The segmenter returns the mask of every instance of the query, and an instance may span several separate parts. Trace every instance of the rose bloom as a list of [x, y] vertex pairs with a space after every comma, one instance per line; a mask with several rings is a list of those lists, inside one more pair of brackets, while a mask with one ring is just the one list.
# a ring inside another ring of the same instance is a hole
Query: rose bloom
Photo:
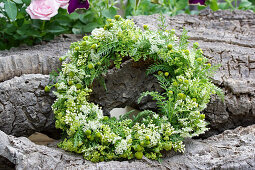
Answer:
[[58, 11], [60, 4], [58, 3], [54, 0], [32, 0], [30, 5], [27, 7], [26, 12], [30, 15], [31, 19], [49, 20], [50, 20], [51, 17], [55, 16], [58, 12]]
[[59, 3], [61, 8], [66, 9], [67, 9], [69, 2], [69, 0], [56, 0], [57, 3]]

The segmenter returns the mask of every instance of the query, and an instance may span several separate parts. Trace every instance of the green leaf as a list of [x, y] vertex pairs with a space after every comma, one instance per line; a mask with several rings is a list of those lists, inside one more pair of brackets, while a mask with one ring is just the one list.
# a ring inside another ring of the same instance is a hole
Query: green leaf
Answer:
[[178, 11], [179, 10], [184, 9], [187, 5], [188, 7], [188, 1], [186, 0], [181, 0], [177, 1], [176, 7]]
[[17, 13], [17, 8], [15, 3], [10, 1], [11, 0], [7, 0], [9, 1], [6, 1], [4, 5], [5, 11], [10, 19], [13, 21], [16, 19]]
[[[206, 9], [207, 7], [202, 5], [198, 5], [197, 7], [199, 11], [202, 10]], [[196, 12], [198, 12], [197, 10]]]
[[2, 40], [0, 40], [0, 50], [8, 49], [8, 47], [6, 43], [7, 42], [2, 42]]
[[25, 18], [25, 17], [24, 13], [23, 13], [19, 11], [16, 17], [16, 19], [21, 19]]
[[21, 0], [27, 5], [29, 5], [31, 1], [32, 0]]
[[43, 41], [44, 40], [48, 41], [54, 39], [54, 34], [47, 34], [43, 37]]
[[25, 24], [23, 25], [19, 28], [18, 29], [16, 32], [20, 35], [25, 37], [30, 36], [35, 37], [39, 37], [41, 36], [39, 31], [34, 29], [30, 24]]
[[23, 3], [22, 0], [11, 0], [18, 4], [22, 4]]
[[1, 18], [0, 16], [0, 32], [2, 32], [5, 27], [7, 23], [5, 18]]
[[60, 26], [57, 25], [57, 26], [52, 25], [48, 27], [47, 28], [46, 32], [53, 33], [62, 33], [66, 31], [66, 29], [64, 27]]
[[82, 34], [83, 33], [82, 29], [74, 28], [72, 28], [72, 32], [75, 34]]
[[219, 9], [224, 9], [222, 10], [226, 9], [229, 9], [231, 7], [225, 2], [223, 3], [219, 3]]
[[36, 30], [32, 29], [34, 30], [27, 31], [27, 33], [25, 33], [29, 36], [36, 37], [41, 37], [40, 31]]
[[60, 15], [62, 16], [58, 16], [56, 19], [55, 17], [56, 21], [56, 23], [57, 21], [59, 25], [64, 26], [70, 27], [74, 24], [72, 24], [72, 21], [68, 16], [64, 15]]
[[117, 14], [117, 10], [113, 7], [108, 8], [110, 9], [105, 9], [102, 11], [102, 15], [107, 18], [112, 18]]
[[84, 32], [90, 32], [95, 28], [103, 26], [95, 22], [92, 23], [90, 23], [84, 26], [83, 29]]
[[17, 22], [17, 26], [20, 27], [23, 25], [24, 21], [24, 19], [17, 19], [16, 22]]
[[242, 0], [240, 3], [239, 7], [240, 9], [244, 8], [248, 8], [248, 7], [252, 6], [252, 3], [247, 0]]
[[72, 27], [72, 32], [75, 34], [82, 34], [83, 32], [83, 27], [85, 27], [84, 23], [83, 25], [80, 21], [78, 22], [77, 22], [72, 26], [73, 28]]
[[78, 20], [79, 18], [79, 14], [75, 12], [74, 12], [69, 15], [70, 19], [74, 20]]
[[41, 26], [43, 22], [41, 21], [43, 20], [31, 20], [31, 26], [36, 29], [41, 29]]
[[4, 30], [3, 31], [8, 34], [12, 35], [16, 30], [17, 29], [14, 24], [8, 23], [7, 23]]
[[213, 11], [217, 11], [219, 9], [218, 5], [217, 0], [211, 0], [210, 3], [210, 7]]
[[94, 14], [89, 12], [84, 13], [86, 14], [81, 14], [79, 17], [80, 21], [86, 24], [92, 22], [93, 22], [94, 18]]

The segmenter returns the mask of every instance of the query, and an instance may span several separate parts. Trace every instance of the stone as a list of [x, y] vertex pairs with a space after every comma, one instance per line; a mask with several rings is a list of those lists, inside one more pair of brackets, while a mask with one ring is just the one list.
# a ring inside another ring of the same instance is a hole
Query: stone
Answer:
[[227, 169], [239, 170], [240, 169], [251, 170], [255, 168], [255, 125], [246, 127], [239, 127], [233, 130], [228, 130], [223, 133], [204, 140], [198, 139], [194, 139], [186, 140], [186, 150], [184, 154], [178, 154], [173, 152], [167, 153], [160, 163], [159, 162], [150, 160], [145, 157], [141, 160], [115, 161], [95, 163], [84, 160], [81, 155], [69, 153], [51, 146], [49, 147], [35, 144], [25, 137], [19, 137], [19, 138], [3, 133], [5, 132], [0, 131], [0, 158], [5, 158], [10, 161], [6, 162], [10, 167], [14, 164], [17, 170], [30, 169], [54, 169], [58, 170], [65, 169], [92, 169], [96, 170], [102, 169], [106, 170], [121, 169], [125, 170], [146, 169], [152, 170], [160, 169], [164, 170], [167, 169], [171, 169], [175, 170], [182, 169]]

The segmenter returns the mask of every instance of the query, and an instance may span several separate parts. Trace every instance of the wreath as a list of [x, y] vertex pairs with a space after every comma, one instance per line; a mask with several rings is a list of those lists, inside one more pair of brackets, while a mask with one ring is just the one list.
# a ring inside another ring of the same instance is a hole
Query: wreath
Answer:
[[[59, 60], [63, 61], [61, 72], [59, 74], [57, 83], [54, 85], [57, 91], [54, 92], [57, 97], [56, 101], [52, 106], [56, 120], [55, 124], [57, 128], [62, 129], [66, 139], [57, 145], [65, 150], [83, 154], [84, 158], [93, 162], [131, 159], [135, 158], [140, 160], [144, 156], [151, 159], [160, 159], [163, 150], [173, 150], [177, 152], [184, 152], [184, 138], [196, 136], [203, 133], [208, 129], [206, 126], [205, 115], [200, 113], [205, 109], [211, 94], [217, 93], [221, 94], [221, 90], [216, 87], [209, 79], [216, 67], [212, 67], [203, 54], [202, 50], [198, 47], [198, 43], [194, 43], [192, 49], [188, 51], [188, 42], [187, 31], [184, 30], [180, 37], [176, 36], [175, 30], [165, 30], [153, 31], [149, 29], [147, 25], [144, 25], [143, 30], [136, 26], [132, 20], [124, 20], [117, 14], [114, 19], [108, 19], [104, 28], [94, 29], [90, 36], [84, 36], [82, 40], [71, 44], [69, 52]], [[89, 101], [89, 96], [92, 91], [92, 84], [94, 80], [104, 76], [113, 64], [116, 68], [120, 68], [122, 61], [127, 58], [131, 58], [135, 62], [143, 60], [150, 60], [154, 62], [147, 68], [147, 74], [153, 74], [164, 91], [163, 93], [152, 91], [143, 92], [138, 101], [139, 103], [144, 96], [150, 95], [153, 99], [157, 101], [157, 112], [146, 110], [142, 111], [131, 119], [128, 112], [119, 118], [104, 116], [101, 107]], [[47, 92], [53, 85], [44, 87]]]

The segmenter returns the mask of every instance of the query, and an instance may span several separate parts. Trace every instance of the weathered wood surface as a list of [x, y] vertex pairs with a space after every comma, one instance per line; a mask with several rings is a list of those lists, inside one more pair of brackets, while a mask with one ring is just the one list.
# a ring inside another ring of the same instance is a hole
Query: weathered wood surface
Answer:
[[[249, 125], [255, 123], [255, 13], [247, 11], [223, 11], [211, 12], [208, 9], [197, 16], [183, 15], [179, 15], [175, 17], [165, 17], [167, 29], [175, 29], [178, 35], [180, 35], [184, 27], [188, 32], [191, 42], [198, 42], [205, 55], [212, 64], [221, 64], [221, 66], [213, 78], [213, 82], [224, 90], [226, 95], [224, 103], [214, 95], [205, 112], [206, 118], [210, 123], [210, 131], [207, 135], [216, 134], [225, 130], [236, 127], [240, 125]], [[101, 105], [108, 111], [115, 107], [123, 107], [127, 105], [133, 106], [137, 109], [155, 109], [155, 103], [150, 100], [144, 100], [141, 105], [137, 105], [136, 101], [141, 91], [159, 89], [154, 78], [150, 77], [146, 77], [144, 73], [145, 68], [130, 68], [131, 63], [123, 66], [121, 70], [112, 71], [106, 76], [108, 91], [103, 93], [103, 88], [95, 87], [92, 100]], [[153, 15], [151, 16], [139, 16], [133, 17], [135, 24], [141, 27], [146, 24], [153, 30], [157, 30], [160, 23], [159, 19], [159, 15]]]
[[15, 166], [17, 170], [50, 169], [58, 170], [67, 169], [72, 169], [113, 170], [134, 170], [138, 169], [157, 170], [161, 169], [164, 170], [172, 170], [187, 169], [191, 170], [218, 169], [230, 169], [241, 170], [239, 169], [251, 170], [255, 168], [255, 124], [244, 128], [240, 127], [233, 130], [228, 130], [223, 133], [204, 140], [196, 140], [194, 139], [186, 141], [186, 150], [184, 154], [169, 154], [164, 158], [163, 158], [161, 163], [149, 160], [143, 156], [143, 160], [117, 161], [112, 161], [108, 162], [92, 163], [83, 159], [80, 155], [71, 154], [59, 149], [34, 144], [26, 138], [24, 137], [17, 138], [0, 131], [0, 161], [3, 157], [9, 159], [8, 166], [11, 167]]
[[54, 101], [55, 97], [52, 93], [49, 94], [44, 92], [44, 88], [49, 82], [49, 75], [31, 74], [28, 75], [23, 75], [20, 77], [16, 77], [10, 80], [5, 81], [0, 84], [0, 129], [8, 134], [12, 134], [16, 136], [28, 136], [32, 134], [37, 131], [47, 131], [48, 135], [52, 136], [51, 134], [56, 137], [59, 136], [56, 132], [54, 121], [54, 115], [51, 109], [51, 105]]
[[[188, 32], [191, 42], [198, 42], [205, 55], [212, 64], [221, 64], [221, 66], [213, 78], [213, 82], [224, 90], [226, 94], [224, 104], [217, 98], [213, 97], [205, 112], [211, 128], [210, 134], [222, 132], [223, 130], [233, 128], [242, 125], [247, 125], [255, 123], [255, 13], [248, 11], [239, 11], [237, 10], [232, 12], [228, 10], [213, 12], [206, 10], [195, 16], [181, 15], [174, 17], [166, 17], [167, 28], [176, 30], [177, 34], [181, 35], [181, 31], [184, 27]], [[149, 17], [141, 16], [134, 17], [134, 22], [141, 27], [146, 24], [152, 29], [158, 29], [158, 24], [161, 24], [158, 20], [158, 15], [148, 16]]]
[[60, 68], [61, 64], [58, 57], [64, 56], [68, 50], [71, 42], [78, 41], [82, 36], [68, 35], [63, 35], [62, 37], [58, 37], [57, 39], [43, 45], [38, 45], [31, 47], [26, 46], [18, 48], [13, 48], [10, 50], [0, 51], [0, 82], [10, 79], [16, 76], [20, 76], [24, 74], [40, 74], [49, 75], [53, 71], [57, 71], [58, 68]]
[[[234, 128], [240, 125], [246, 126], [255, 123], [255, 27], [255, 14], [251, 12], [239, 11], [218, 11], [213, 13], [208, 11], [204, 11], [198, 16], [181, 15], [174, 17], [166, 17], [166, 22], [169, 29], [174, 28], [179, 35], [183, 26], [188, 30], [191, 41], [197, 41], [212, 64], [221, 64], [221, 66], [213, 78], [214, 83], [221, 87], [226, 93], [224, 104], [217, 98], [213, 97], [205, 112], [206, 118], [210, 123], [211, 130], [207, 135], [215, 134], [227, 129]], [[48, 131], [50, 127], [54, 127], [53, 113], [49, 110], [54, 98], [52, 95], [43, 93], [43, 87], [48, 81], [48, 75], [30, 75], [12, 78], [24, 73], [30, 74], [37, 73], [36, 67], [43, 68], [46, 72], [39, 72], [44, 74], [49, 73], [51, 69], [56, 69], [60, 64], [49, 64], [52, 63], [58, 63], [58, 57], [53, 57], [58, 54], [64, 54], [68, 50], [66, 42], [60, 42], [59, 45], [51, 45], [31, 47], [27, 50], [17, 50], [0, 52], [0, 59], [5, 58], [4, 62], [14, 71], [11, 75], [6, 71], [1, 71], [0, 75], [2, 83], [0, 83], [0, 121], [5, 123], [0, 124], [0, 129], [9, 134], [20, 136], [25, 135], [27, 136], [36, 131]], [[106, 92], [99, 84], [95, 83], [94, 91], [90, 99], [104, 107], [105, 112], [117, 107], [124, 107], [128, 105], [138, 109], [155, 108], [155, 103], [148, 98], [144, 100], [139, 106], [136, 102], [139, 95], [142, 91], [159, 89], [157, 84], [154, 78], [150, 76], [145, 76], [145, 68], [133, 66], [132, 61], [126, 61], [120, 70], [111, 69], [105, 78], [108, 91]], [[25, 66], [27, 71], [22, 73], [14, 69], [25, 56], [32, 61], [33, 55], [37, 56], [37, 52], [39, 56], [51, 56], [50, 60], [42, 60], [37, 65], [29, 64]], [[133, 18], [135, 23], [141, 27], [146, 23], [152, 29], [158, 29], [158, 15], [150, 16], [138, 16]], [[10, 59], [16, 53], [17, 60]], [[29, 98], [28, 102], [20, 102], [26, 98]], [[37, 95], [37, 88], [40, 89], [40, 96]], [[53, 47], [57, 47], [59, 53], [55, 51]], [[42, 108], [40, 101], [44, 100]], [[6, 65], [0, 68], [9, 68]], [[0, 65], [4, 63], [1, 59]], [[26, 122], [26, 126], [21, 125]], [[30, 82], [25, 85], [27, 80]], [[33, 90], [30, 90], [33, 85]]]

